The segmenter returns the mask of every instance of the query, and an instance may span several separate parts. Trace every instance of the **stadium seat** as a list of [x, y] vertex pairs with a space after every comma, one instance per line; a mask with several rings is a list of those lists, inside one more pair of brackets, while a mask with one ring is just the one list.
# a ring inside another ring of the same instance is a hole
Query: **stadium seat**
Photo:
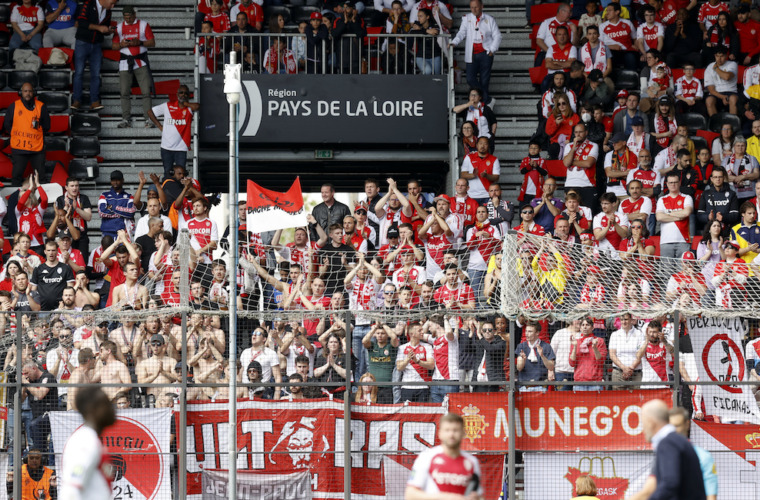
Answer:
[[547, 74], [547, 70], [545, 66], [542, 65], [540, 66], [533, 67], [529, 69], [529, 73], [531, 81], [534, 85], [540, 85], [543, 81]]
[[545, 162], [545, 167], [549, 175], [556, 178], [557, 177], [562, 178], [566, 177], [567, 173], [567, 169], [564, 164], [563, 160], [549, 160]]
[[7, 49], [3, 48], [1, 49], [0, 50], [0, 67], [4, 67], [8, 64], [9, 60], [9, 54]]
[[319, 0], [306, 0], [306, 4], [307, 6], [318, 7], [322, 5], [322, 2]]
[[639, 73], [629, 70], [620, 70], [613, 74], [613, 80], [615, 84], [615, 88], [619, 90], [624, 89], [629, 91], [637, 89], [640, 87]]
[[3, 72], [0, 72], [0, 90], [5, 89], [7, 86], [7, 73]]
[[269, 19], [273, 16], [282, 15], [286, 24], [289, 24], [291, 20], [291, 15], [290, 11], [287, 7], [281, 6], [269, 6], [265, 8], [265, 19]]
[[38, 94], [38, 98], [41, 102], [45, 103], [50, 113], [62, 113], [68, 110], [70, 105], [69, 100], [69, 94], [58, 92], [46, 92]]
[[79, 113], [71, 116], [71, 124], [70, 126], [72, 135], [77, 136], [93, 136], [99, 134], [102, 126], [100, 118], [98, 115], [89, 113]]
[[21, 89], [22, 85], [27, 82], [31, 83], [33, 87], [38, 88], [38, 77], [36, 73], [32, 71], [15, 71], [10, 72], [8, 80], [8, 86], [17, 91]]
[[361, 15], [364, 20], [366, 27], [385, 27], [385, 17], [379, 12], [373, 9], [366, 9]]
[[709, 118], [709, 125], [708, 129], [713, 132], [720, 133], [721, 128], [724, 123], [728, 123], [732, 125], [735, 133], [742, 132], [741, 123], [738, 117], [727, 112], [723, 112], [721, 113], [717, 113]]
[[692, 136], [690, 137], [694, 143], [695, 149], [695, 151], [699, 151], [701, 149], [705, 147], [709, 147], [705, 138], [704, 137], [696, 136]]
[[[305, 0], [289, 0], [288, 3], [291, 7], [300, 7], [305, 5]], [[294, 12], [294, 18], [296, 17]]]
[[719, 135], [718, 133], [706, 130], [698, 130], [696, 133], [698, 137], [703, 138], [708, 146], [711, 147], [712, 143]]
[[[678, 79], [684, 74], [683, 69], [679, 68], [675, 68], [677, 69], [672, 69], [672, 74], [674, 82]], [[695, 70], [694, 77], [700, 80], [704, 80], [704, 69], [700, 68]], [[738, 80], [741, 81], [741, 78]]]
[[0, 4], [0, 23], [4, 24], [9, 22], [11, 12], [10, 5], [8, 4]]
[[68, 134], [69, 130], [69, 115], [51, 115], [51, 127], [48, 133], [53, 134]]
[[706, 118], [702, 115], [698, 113], [684, 113], [686, 114], [677, 115], [676, 122], [680, 125], [686, 125], [691, 133], [697, 130], [703, 130], [707, 128], [707, 123]]
[[11, 34], [7, 31], [0, 31], [0, 47], [8, 47], [10, 39]]
[[44, 146], [46, 151], [67, 151], [68, 147], [68, 143], [66, 138], [62, 137], [50, 136], [44, 136]]
[[39, 84], [43, 89], [52, 90], [68, 90], [71, 83], [71, 72], [68, 70], [43, 70], [39, 72]]
[[293, 15], [295, 23], [299, 23], [302, 21], [309, 22], [311, 13], [316, 12], [321, 12], [321, 9], [316, 7], [306, 6], [298, 6], [294, 8]]
[[531, 15], [530, 20], [531, 24], [539, 24], [545, 20], [555, 16], [559, 5], [559, 3], [545, 3], [541, 4], [533, 5], [530, 10]]
[[99, 139], [95, 136], [74, 136], [71, 141], [69, 151], [74, 157], [87, 157], [91, 158], [100, 154], [100, 146]]
[[[97, 178], [99, 174], [99, 169], [97, 160], [94, 158], [73, 158], [69, 164], [68, 172], [70, 176], [81, 180], [85, 180]], [[88, 169], [91, 169], [91, 176], [88, 172]]]
[[0, 110], [4, 110], [8, 108], [8, 106], [18, 100], [19, 96], [17, 92], [8, 91], [6, 92], [0, 92]]

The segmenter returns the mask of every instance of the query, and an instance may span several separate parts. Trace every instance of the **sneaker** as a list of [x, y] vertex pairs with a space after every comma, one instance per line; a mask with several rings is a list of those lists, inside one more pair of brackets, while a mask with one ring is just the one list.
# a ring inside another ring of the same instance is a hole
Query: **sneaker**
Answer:
[[489, 107], [493, 110], [495, 107], [496, 103], [496, 99], [492, 97], [491, 97], [488, 104], [486, 105]]
[[70, 107], [71, 109], [75, 110], [79, 110], [81, 106], [81, 103], [78, 101], [73, 101]]
[[93, 111], [95, 111], [103, 109], [105, 107], [99, 102], [101, 101], [96, 101], [91, 104], [90, 109]]
[[144, 125], [145, 128], [154, 128], [155, 126], [153, 122], [149, 120], [147, 120]]
[[532, 23], [528, 22], [524, 27], [524, 29], [527, 29], [532, 30], [532, 26], [533, 27]]
[[131, 126], [132, 126], [130, 122], [126, 120], [122, 120], [117, 126], [117, 128], [123, 129], [126, 128], [131, 128]]

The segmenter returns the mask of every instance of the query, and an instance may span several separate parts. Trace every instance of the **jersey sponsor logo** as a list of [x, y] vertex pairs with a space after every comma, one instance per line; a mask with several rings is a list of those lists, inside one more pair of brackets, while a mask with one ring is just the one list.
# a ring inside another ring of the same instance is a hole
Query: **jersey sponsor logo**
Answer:
[[175, 126], [186, 126], [187, 124], [187, 120], [185, 119], [175, 119], [173, 118], [168, 120], [168, 124]]
[[437, 470], [435, 470], [430, 474], [434, 482], [439, 485], [449, 485], [462, 487], [467, 486], [470, 476], [469, 474], [459, 474], [451, 472], [444, 472]]
[[605, 30], [605, 32], [610, 38], [615, 39], [627, 37], [629, 35], [629, 31], [626, 29], [618, 29], [620, 30], [611, 31]]

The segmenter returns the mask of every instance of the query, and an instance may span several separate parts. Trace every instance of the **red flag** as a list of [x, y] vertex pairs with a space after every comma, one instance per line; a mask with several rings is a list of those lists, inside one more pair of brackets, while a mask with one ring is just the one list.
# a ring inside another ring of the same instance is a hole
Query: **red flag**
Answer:
[[268, 190], [248, 179], [247, 183], [246, 222], [248, 231], [257, 233], [285, 228], [306, 226], [308, 224], [303, 205], [303, 197], [299, 178], [297, 177], [290, 189], [285, 193]]

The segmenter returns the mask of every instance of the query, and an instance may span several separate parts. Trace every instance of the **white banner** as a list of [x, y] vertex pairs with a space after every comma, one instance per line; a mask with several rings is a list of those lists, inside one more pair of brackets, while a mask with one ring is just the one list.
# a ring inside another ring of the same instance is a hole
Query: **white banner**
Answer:
[[[745, 331], [742, 320], [737, 318], [707, 318], [689, 317], [687, 322], [699, 374], [699, 381], [733, 382], [748, 380], [744, 352], [742, 348], [742, 341]], [[701, 395], [706, 415], [719, 416], [723, 422], [739, 421], [760, 424], [760, 412], [750, 385], [727, 385], [698, 385], [697, 396]], [[701, 411], [701, 407], [694, 410]]]
[[758, 447], [756, 440], [758, 436], [756, 427], [748, 425], [706, 424], [702, 422], [693, 421], [691, 427], [691, 438], [693, 443], [711, 452], [714, 461], [718, 479], [718, 500], [757, 499], [760, 494], [760, 450], [751, 450]]
[[[172, 459], [170, 452], [170, 436], [172, 411], [168, 409], [130, 409], [117, 411], [117, 423], [105, 430], [101, 438], [116, 472], [113, 488], [114, 498], [136, 500], [167, 499], [171, 498], [170, 466]], [[61, 466], [61, 454], [65, 444], [71, 434], [84, 423], [79, 412], [70, 411], [66, 412], [49, 412], [53, 445], [56, 455], [56, 469], [60, 478]]]
[[[311, 480], [309, 470], [288, 474], [268, 474], [237, 470], [237, 484], [236, 499], [241, 500], [312, 500]], [[225, 500], [229, 498], [228, 490], [228, 470], [202, 470], [203, 500]]]
[[525, 500], [567, 499], [575, 497], [575, 481], [580, 474], [588, 474], [594, 481], [597, 487], [597, 497], [601, 500], [621, 500], [628, 497], [639, 491], [650, 474], [654, 456], [652, 452], [633, 453], [619, 452], [591, 454], [577, 453], [557, 453], [525, 452], [523, 456], [525, 467]]

